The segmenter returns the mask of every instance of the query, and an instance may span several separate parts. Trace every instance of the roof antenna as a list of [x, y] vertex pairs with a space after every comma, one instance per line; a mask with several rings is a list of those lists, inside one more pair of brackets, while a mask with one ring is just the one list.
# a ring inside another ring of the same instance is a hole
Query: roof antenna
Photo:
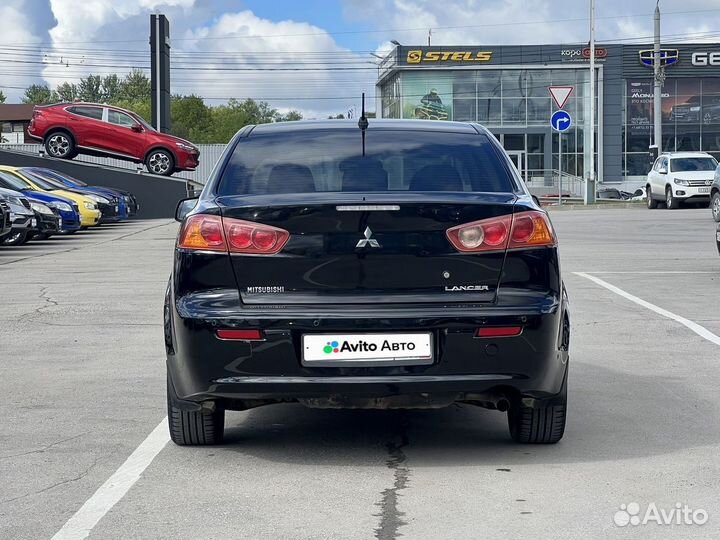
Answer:
[[362, 96], [362, 103], [361, 116], [358, 121], [358, 126], [361, 130], [362, 138], [362, 156], [365, 157], [365, 139], [366, 131], [369, 125], [368, 119], [365, 114], [365, 94], [363, 91]]

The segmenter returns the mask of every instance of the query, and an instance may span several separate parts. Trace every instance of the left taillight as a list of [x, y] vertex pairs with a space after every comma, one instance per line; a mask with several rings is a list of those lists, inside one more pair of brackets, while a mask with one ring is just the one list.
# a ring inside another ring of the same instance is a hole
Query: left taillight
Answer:
[[288, 241], [290, 236], [289, 232], [279, 228], [247, 221], [210, 215], [197, 214], [187, 218], [180, 234], [178, 244], [178, 248], [190, 250], [227, 252], [241, 254], [264, 255], [272, 255], [281, 251]]
[[461, 252], [475, 253], [534, 247], [552, 246], [556, 245], [556, 239], [553, 229], [547, 216], [544, 212], [534, 211], [527, 211], [499, 217], [481, 220], [461, 225], [448, 229], [446, 233], [448, 239], [455, 249]]

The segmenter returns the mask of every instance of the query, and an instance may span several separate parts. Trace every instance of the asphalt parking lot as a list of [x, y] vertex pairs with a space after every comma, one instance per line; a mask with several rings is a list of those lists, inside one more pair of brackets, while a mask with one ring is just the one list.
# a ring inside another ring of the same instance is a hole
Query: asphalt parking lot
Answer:
[[[170, 220], [136, 221], [17, 248], [0, 248], [0, 419], [0, 539], [80, 538], [87, 529], [90, 538], [215, 539], [568, 538], [720, 538], [720, 372], [718, 367], [720, 260], [714, 244], [715, 226], [707, 209], [662, 210], [606, 209], [552, 212], [560, 240], [564, 276], [570, 295], [573, 321], [568, 425], [564, 440], [553, 446], [518, 446], [508, 439], [505, 415], [464, 405], [433, 411], [324, 411], [285, 404], [226, 415], [226, 444], [217, 447], [181, 448], [169, 443], [162, 422], [166, 414], [162, 306], [177, 226]], [[672, 510], [677, 502], [708, 512], [705, 525], [614, 525], [613, 517], [623, 503]]]

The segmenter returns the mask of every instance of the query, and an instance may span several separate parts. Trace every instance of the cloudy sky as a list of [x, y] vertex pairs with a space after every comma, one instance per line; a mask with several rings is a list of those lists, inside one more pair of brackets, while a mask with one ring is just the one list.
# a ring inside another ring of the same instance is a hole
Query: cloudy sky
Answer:
[[[0, 0], [0, 87], [12, 102], [19, 102], [23, 88], [32, 83], [56, 85], [64, 81], [74, 82], [86, 74], [124, 73], [135, 67], [149, 71], [149, 13], [166, 13], [171, 23], [173, 92], [199, 94], [210, 104], [221, 103], [231, 97], [265, 99], [280, 110], [299, 109], [308, 117], [320, 117], [358, 107], [361, 91], [374, 96], [375, 54], [385, 51], [393, 39], [405, 44], [424, 44], [432, 28], [432, 44], [483, 44], [587, 43], [589, 32], [589, 0], [185, 0]], [[664, 41], [720, 41], [720, 2], [716, 0], [661, 0]], [[655, 0], [596, 0], [598, 41], [650, 40]]]

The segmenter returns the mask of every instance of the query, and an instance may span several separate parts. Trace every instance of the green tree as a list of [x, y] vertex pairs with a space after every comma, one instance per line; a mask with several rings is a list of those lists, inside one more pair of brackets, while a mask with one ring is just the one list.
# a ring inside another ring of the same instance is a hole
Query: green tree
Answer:
[[86, 102], [102, 102], [104, 99], [102, 88], [102, 77], [95, 75], [89, 75], [88, 77], [81, 79], [77, 87], [79, 99]]
[[291, 110], [284, 114], [278, 113], [275, 118], [275, 122], [286, 121], [296, 121], [304, 119], [302, 115], [298, 110]]
[[78, 96], [78, 90], [75, 84], [64, 82], [57, 87], [56, 92], [60, 101], [67, 102], [71, 102], [75, 100]]
[[23, 103], [30, 104], [50, 104], [58, 101], [58, 97], [56, 93], [50, 89], [47, 85], [38, 85], [34, 84], [26, 89], [22, 99]]
[[342, 113], [340, 113], [336, 115], [332, 115], [328, 116], [328, 119], [345, 119], [345, 115]]
[[6, 99], [6, 96], [3, 91], [0, 90], [0, 103], [5, 103]]
[[211, 110], [200, 97], [193, 95], [186, 96], [176, 95], [172, 97], [171, 107], [172, 133], [177, 136], [195, 141], [205, 141], [209, 135], [207, 133], [212, 121], [212, 115]]
[[111, 74], [102, 78], [101, 85], [101, 90], [104, 101], [111, 103], [121, 98], [122, 83], [117, 74]]
[[151, 82], [147, 76], [140, 70], [133, 70], [132, 72], [125, 76], [120, 85], [119, 99], [134, 101], [138, 101], [148, 99], [151, 97]]

